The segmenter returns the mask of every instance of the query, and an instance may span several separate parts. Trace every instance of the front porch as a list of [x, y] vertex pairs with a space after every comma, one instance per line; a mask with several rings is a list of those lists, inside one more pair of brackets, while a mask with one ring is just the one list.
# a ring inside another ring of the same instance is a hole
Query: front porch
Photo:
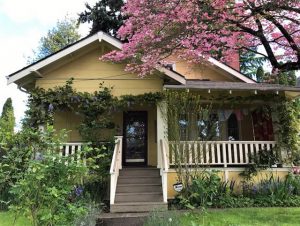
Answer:
[[[220, 101], [219, 97], [229, 93], [217, 92], [217, 96], [212, 100], [203, 98], [197, 103], [197, 107], [210, 105], [204, 111], [195, 107], [192, 112], [173, 97], [174, 105], [178, 109], [178, 114], [172, 120], [173, 125], [170, 125], [170, 118], [168, 114], [172, 112], [167, 103], [163, 101], [153, 105], [128, 106], [128, 108], [114, 114], [114, 122], [118, 130], [118, 135], [115, 140], [115, 145], [110, 170], [110, 205], [112, 211], [120, 212], [128, 210], [133, 211], [147, 211], [155, 207], [166, 208], [168, 200], [173, 198], [176, 194], [172, 185], [177, 182], [176, 168], [180, 166], [191, 169], [218, 169], [221, 173], [224, 181], [241, 181], [240, 174], [246, 166], [253, 163], [263, 155], [268, 154], [277, 157], [267, 172], [277, 173], [282, 177], [286, 175], [289, 169], [282, 164], [287, 156], [287, 150], [279, 150], [278, 139], [278, 123], [277, 112], [270, 110], [273, 103], [262, 101], [256, 92], [252, 101], [241, 101], [240, 92], [233, 96], [231, 90], [229, 94], [232, 99], [236, 98], [239, 102], [233, 104], [229, 101]], [[80, 150], [82, 143], [66, 143], [63, 149], [63, 155], [76, 154]], [[192, 91], [184, 91], [178, 94], [187, 95]], [[208, 93], [200, 92], [205, 97], [211, 93], [210, 89]], [[177, 131], [176, 136], [171, 136], [172, 131]], [[244, 98], [251, 92], [242, 93]]]
[[[123, 136], [117, 136], [113, 156], [110, 169], [110, 203], [112, 212], [142, 212], [157, 208], [166, 209], [168, 200], [173, 198], [176, 194], [173, 187], [177, 180], [176, 172], [175, 168], [180, 164], [192, 168], [196, 167], [219, 170], [224, 181], [241, 181], [239, 174], [242, 172], [245, 166], [252, 163], [254, 159], [259, 157], [261, 151], [273, 151], [276, 146], [276, 141], [188, 141], [186, 142], [182, 141], [178, 143], [165, 141], [162, 138], [159, 142], [159, 155], [160, 159], [157, 167], [142, 166], [127, 167], [122, 163], [123, 145]], [[80, 153], [83, 143], [67, 143], [62, 146], [62, 155], [75, 155]], [[280, 161], [269, 171], [284, 177], [288, 173], [289, 168], [283, 167]]]

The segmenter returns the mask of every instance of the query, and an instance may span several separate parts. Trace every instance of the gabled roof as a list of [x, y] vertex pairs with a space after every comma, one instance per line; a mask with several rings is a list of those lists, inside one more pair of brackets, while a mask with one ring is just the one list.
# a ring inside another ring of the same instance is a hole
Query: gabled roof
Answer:
[[[53, 54], [42, 59], [19, 70], [7, 76], [8, 84], [16, 82], [32, 74], [39, 74], [38, 70], [39, 70], [46, 66], [51, 64], [60, 59], [67, 56], [80, 49], [96, 41], [100, 42], [104, 41], [119, 49], [123, 48], [122, 47], [122, 42], [106, 33], [101, 31], [93, 35], [88, 36], [72, 44]], [[219, 69], [224, 71], [228, 73], [234, 77], [246, 83], [256, 83], [254, 80], [250, 79], [244, 75], [228, 66], [220, 62], [213, 58], [209, 58], [208, 61]], [[162, 66], [158, 66], [156, 69], [168, 76], [181, 84], [186, 84], [186, 80], [184, 76], [174, 71], [168, 69]]]
[[234, 77], [246, 83], [258, 83], [255, 80], [251, 79], [235, 69], [215, 59], [211, 57], [208, 60], [209, 62], [218, 68], [223, 70], [224, 71], [228, 72], [230, 74]]

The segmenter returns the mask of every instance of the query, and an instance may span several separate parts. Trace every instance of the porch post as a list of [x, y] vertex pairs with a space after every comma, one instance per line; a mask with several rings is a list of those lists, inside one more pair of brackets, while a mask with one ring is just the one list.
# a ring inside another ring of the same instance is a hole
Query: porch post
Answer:
[[166, 111], [167, 111], [165, 102], [161, 102], [157, 103], [157, 143], [157, 168], [161, 168], [162, 164], [161, 162], [162, 160], [161, 154], [162, 152], [160, 142], [160, 140], [167, 141], [166, 135], [167, 127]]
[[[278, 116], [278, 112], [276, 111], [277, 112], [272, 111], [271, 114], [273, 130], [274, 141], [276, 141], [277, 146], [279, 142], [279, 132], [278, 123], [279, 121]], [[291, 151], [286, 149], [282, 147], [281, 148], [279, 151], [280, 156], [280, 160], [283, 165], [281, 166], [286, 167], [288, 167], [288, 165], [284, 164], [284, 163], [288, 156], [288, 151]], [[272, 107], [277, 106], [274, 104], [270, 106]]]

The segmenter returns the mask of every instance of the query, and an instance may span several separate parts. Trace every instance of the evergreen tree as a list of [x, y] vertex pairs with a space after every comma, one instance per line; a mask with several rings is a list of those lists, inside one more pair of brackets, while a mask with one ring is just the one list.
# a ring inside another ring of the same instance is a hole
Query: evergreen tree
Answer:
[[0, 119], [0, 143], [5, 141], [8, 137], [14, 133], [15, 120], [14, 111], [12, 104], [12, 99], [10, 98], [8, 98], [3, 106], [2, 113]]
[[42, 37], [39, 42], [39, 45], [36, 51], [34, 50], [33, 52], [34, 56], [28, 58], [28, 63], [32, 63], [41, 59], [56, 52], [73, 43], [80, 39], [80, 35], [78, 32], [78, 25], [76, 20], [75, 19], [71, 19], [66, 17], [64, 20], [60, 21], [57, 22], [56, 26], [49, 30], [46, 36]]
[[[257, 76], [257, 72], [258, 68], [262, 67], [264, 63], [265, 61], [266, 63], [266, 58], [261, 56], [259, 56], [253, 52], [249, 51], [245, 51], [240, 54], [240, 66], [241, 72], [247, 76], [248, 77], [253, 79], [259, 79]], [[256, 51], [256, 49], [253, 50]], [[260, 80], [256, 80], [258, 81]]]
[[260, 66], [257, 68], [256, 75], [256, 81], [259, 82], [263, 82], [264, 80], [265, 73], [263, 68], [264, 67]]
[[92, 23], [92, 28], [91, 26], [90, 34], [93, 34], [101, 30], [102, 31], [106, 32], [116, 37], [116, 33], [123, 23], [124, 18], [121, 13], [121, 9], [124, 4], [124, 0], [99, 0], [94, 6], [90, 6], [87, 2], [85, 5], [87, 9], [83, 12], [79, 14], [79, 19], [78, 19], [80, 23]]
[[275, 74], [269, 73], [270, 72], [265, 73], [263, 67], [259, 67], [257, 70], [256, 76], [256, 80], [259, 82], [270, 83], [274, 84], [278, 84], [288, 86], [295, 86], [297, 81], [296, 71], [294, 71], [280, 72], [279, 74]]

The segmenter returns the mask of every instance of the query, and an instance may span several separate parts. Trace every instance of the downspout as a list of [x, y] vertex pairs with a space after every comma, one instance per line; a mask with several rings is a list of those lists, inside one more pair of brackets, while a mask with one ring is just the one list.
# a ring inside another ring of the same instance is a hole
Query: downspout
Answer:
[[[38, 70], [34, 69], [30, 71], [31, 73], [35, 75], [36, 78], [43, 78], [43, 76]], [[20, 85], [18, 85], [18, 89], [23, 92], [27, 94], [29, 94], [29, 92]], [[26, 84], [27, 83], [23, 83], [22, 85]]]
[[20, 91], [25, 93], [28, 94], [30, 93], [19, 85], [17, 87]]

